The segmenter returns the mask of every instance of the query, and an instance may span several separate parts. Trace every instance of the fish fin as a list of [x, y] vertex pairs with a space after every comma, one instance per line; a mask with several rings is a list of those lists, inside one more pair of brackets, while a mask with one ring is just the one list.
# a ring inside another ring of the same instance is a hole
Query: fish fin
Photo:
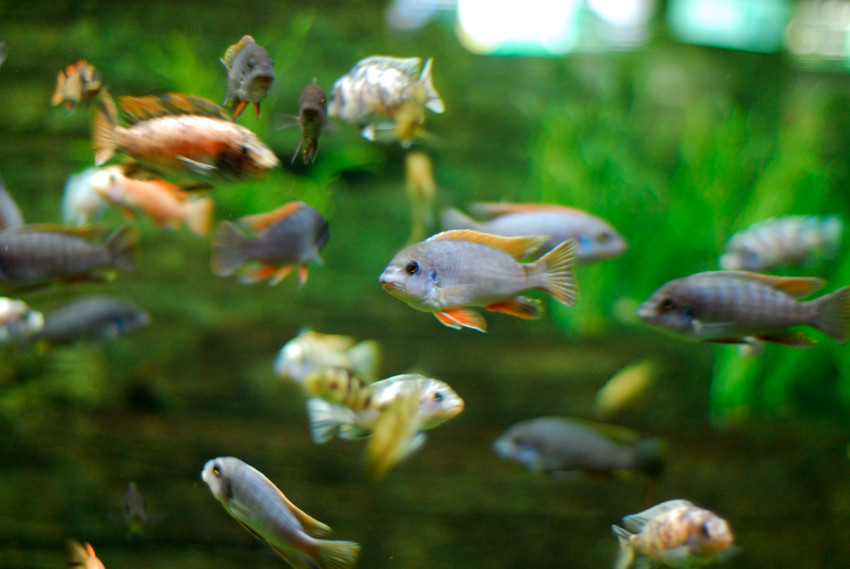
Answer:
[[482, 332], [486, 332], [486, 322], [482, 316], [475, 311], [462, 309], [448, 309], [441, 312], [435, 313], [435, 317], [444, 325], [454, 329], [461, 329], [461, 327], [465, 327], [477, 330]]
[[286, 562], [295, 569], [316, 569], [316, 565], [304, 555], [301, 554], [291, 549], [287, 550], [268, 542], [260, 536], [261, 540], [268, 544], [270, 548]]
[[[298, 145], [295, 150], [292, 157], [291, 162], [291, 164], [294, 164], [296, 159], [303, 144], [305, 139], [302, 137], [299, 141]], [[304, 162], [306, 165], [306, 150], [305, 148], [305, 153]], [[282, 127], [280, 128], [284, 128], [286, 127]]]
[[623, 517], [622, 519], [624, 527], [630, 532], [635, 533], [641, 532], [646, 524], [652, 519], [678, 508], [689, 507], [694, 507], [690, 501], [682, 499], [675, 499], [663, 502], [641, 512]]
[[239, 224], [249, 228], [256, 232], [261, 230], [293, 213], [306, 205], [303, 201], [291, 201], [276, 209], [266, 213], [252, 215], [241, 217], [237, 220]]
[[118, 112], [114, 101], [108, 92], [104, 89], [101, 93], [98, 99], [98, 108], [95, 114], [93, 121], [92, 144], [95, 151], [95, 164], [99, 166], [109, 160], [114, 154], [117, 148], [118, 143], [115, 131], [118, 121]]
[[233, 58], [245, 47], [256, 42], [251, 35], [245, 35], [235, 44], [228, 47], [224, 55], [220, 60], [225, 67], [229, 70], [231, 69]]
[[125, 225], [117, 230], [109, 237], [105, 243], [106, 248], [109, 252], [111, 263], [116, 269], [125, 272], [132, 271], [135, 265], [135, 251], [139, 241], [138, 235], [134, 229], [129, 225]]
[[460, 240], [478, 243], [504, 251], [518, 260], [534, 253], [548, 240], [548, 236], [542, 235], [511, 237], [506, 237], [482, 232], [471, 229], [447, 230], [430, 237], [425, 241], [454, 240]]
[[409, 389], [403, 389], [393, 401], [382, 410], [372, 429], [372, 435], [367, 441], [365, 459], [367, 471], [373, 479], [378, 479], [383, 477], [389, 469], [421, 447], [425, 439], [425, 434], [419, 431], [420, 423], [418, 411], [419, 405], [419, 396], [416, 391]]
[[304, 285], [307, 281], [308, 277], [308, 267], [304, 264], [300, 264], [298, 271], [298, 286], [300, 287]]
[[233, 274], [245, 261], [244, 247], [248, 239], [233, 222], [223, 221], [219, 226], [213, 242], [213, 254], [211, 262], [212, 271], [219, 276], [228, 276]]
[[260, 110], [260, 102], [254, 102], [256, 117], [259, 118]]
[[381, 358], [381, 350], [380, 343], [375, 340], [365, 340], [348, 349], [348, 356], [352, 367], [362, 378], [371, 380], [377, 377]]
[[194, 95], [178, 93], [169, 93], [162, 96], [120, 96], [119, 101], [123, 115], [131, 125], [155, 118], [178, 115], [197, 115], [230, 120], [230, 115], [225, 109], [208, 99]]
[[234, 120], [238, 119], [238, 118], [247, 105], [247, 101], [241, 101], [241, 100], [234, 104], [233, 109], [233, 114]]
[[185, 164], [196, 173], [203, 176], [209, 176], [213, 174], [217, 168], [215, 165], [213, 165], [194, 160], [184, 156], [177, 156], [177, 159]]
[[279, 267], [260, 264], [258, 266], [247, 268], [241, 272], [239, 279], [243, 284], [255, 284], [267, 279], [274, 279], [279, 270]]
[[575, 215], [590, 216], [587, 212], [574, 208], [553, 204], [525, 203], [497, 202], [477, 202], [470, 205], [470, 210], [476, 215], [487, 218], [497, 217], [505, 214], [518, 213], [553, 212]]
[[314, 443], [321, 444], [327, 442], [336, 436], [342, 426], [349, 424], [353, 421], [353, 412], [347, 408], [337, 405], [332, 404], [320, 398], [312, 398], [307, 401], [307, 409], [310, 425], [311, 436]]
[[745, 271], [715, 271], [711, 274], [718, 275], [722, 275], [760, 281], [768, 285], [784, 292], [795, 298], [806, 296], [822, 288], [826, 284], [823, 279], [816, 277], [784, 277]]
[[214, 201], [210, 198], [202, 198], [191, 202], [187, 202], [186, 226], [193, 232], [199, 235], [204, 235], [208, 232], [212, 222], [214, 210]]
[[533, 264], [543, 266], [544, 284], [541, 288], [561, 303], [567, 306], [574, 306], [577, 300], [578, 291], [573, 270], [577, 257], [578, 247], [577, 242], [573, 239], [568, 239], [557, 246]]
[[429, 58], [424, 65], [419, 80], [424, 87], [427, 95], [427, 99], [423, 106], [438, 114], [444, 112], [445, 108], [444, 103], [437, 92], [433, 85], [432, 78], [432, 70], [433, 58]]
[[305, 532], [312, 537], [320, 537], [329, 535], [333, 532], [328, 525], [321, 522], [312, 517], [299, 508], [288, 499], [283, 492], [277, 489], [278, 496], [287, 508], [297, 519], [302, 526]]
[[485, 306], [487, 310], [509, 314], [524, 319], [537, 319], [542, 316], [542, 312], [539, 300], [527, 297], [518, 296], [510, 300]]
[[846, 342], [848, 337], [848, 321], [850, 321], [850, 287], [846, 286], [833, 292], [823, 296], [816, 300], [818, 304], [818, 314], [816, 324], [817, 328], [831, 337], [836, 341], [840, 343]]
[[618, 540], [619, 547], [618, 554], [615, 564], [614, 569], [627, 569], [633, 563], [635, 555], [634, 548], [631, 541], [631, 534], [628, 530], [616, 525], [611, 525], [612, 529]]
[[51, 102], [53, 106], [59, 105], [64, 99], [63, 90], [67, 77], [64, 72], [65, 71], [60, 70], [57, 75], [56, 88], [51, 98]]
[[287, 266], [279, 269], [273, 268], [268, 268], [273, 272], [269, 279], [268, 286], [273, 286], [278, 284], [284, 280], [293, 270], [293, 266]]
[[348, 541], [341, 541], [319, 540], [319, 546], [317, 555], [315, 561], [320, 569], [351, 569], [355, 564], [359, 555], [360, 549], [360, 545], [354, 542]]
[[[771, 342], [800, 349], [810, 349], [814, 347], [815, 341], [811, 338], [799, 332], [786, 331], [763, 334], [754, 337], [760, 340], [767, 342]], [[747, 342], [742, 339], [740, 343], [746, 344]]]
[[461, 229], [474, 229], [478, 230], [480, 226], [479, 222], [471, 218], [458, 210], [454, 208], [447, 208], [441, 212], [440, 218], [441, 224], [444, 230]]

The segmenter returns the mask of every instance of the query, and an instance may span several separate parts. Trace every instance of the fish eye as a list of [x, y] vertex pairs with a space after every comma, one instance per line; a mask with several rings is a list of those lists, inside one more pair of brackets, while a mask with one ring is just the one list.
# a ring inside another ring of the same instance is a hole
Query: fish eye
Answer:
[[406, 265], [405, 270], [408, 274], [413, 275], [417, 273], [419, 269], [419, 264], [414, 261], [412, 261]]
[[439, 402], [443, 401], [444, 397], [443, 393], [438, 391], [436, 392], [435, 392], [433, 397], [435, 401]]
[[214, 464], [212, 470], [213, 474], [217, 477], [220, 478], [221, 476], [221, 472], [220, 468], [218, 464]]
[[659, 310], [664, 313], [673, 311], [676, 307], [675, 302], [671, 298], [667, 297], [662, 300], [659, 304]]
[[699, 529], [700, 533], [703, 537], [709, 538], [711, 537], [711, 533], [710, 529], [709, 524], [710, 523], [706, 522], [705, 523], [701, 525]]
[[600, 243], [604, 244], [610, 242], [612, 239], [612, 235], [608, 232], [603, 232], [597, 235], [597, 241]]

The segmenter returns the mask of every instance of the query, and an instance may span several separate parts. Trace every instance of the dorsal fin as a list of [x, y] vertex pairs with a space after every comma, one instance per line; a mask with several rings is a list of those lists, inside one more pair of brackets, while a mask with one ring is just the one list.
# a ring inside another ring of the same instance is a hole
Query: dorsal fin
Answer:
[[551, 212], [572, 215], [576, 215], [589, 216], [587, 212], [578, 209], [560, 205], [553, 204], [533, 203], [488, 202], [477, 202], [470, 205], [470, 210], [480, 217], [494, 217], [506, 214], [515, 213]]
[[825, 281], [817, 277], [784, 277], [744, 271], [718, 271], [714, 274], [734, 276], [759, 281], [780, 290], [796, 298], [806, 296], [820, 289], [825, 285]]
[[238, 52], [248, 45], [256, 43], [252, 36], [246, 35], [241, 38], [239, 42], [228, 47], [223, 58], [221, 58], [222, 64], [229, 70], [231, 69], [233, 60]]
[[331, 528], [327, 525], [313, 518], [295, 505], [286, 497], [280, 489], [275, 486], [279, 497], [285, 505], [297, 519], [306, 533], [313, 537], [321, 537], [331, 534]]
[[506, 237], [468, 229], [445, 231], [430, 237], [426, 241], [451, 240], [460, 240], [478, 243], [505, 251], [517, 260], [533, 254], [548, 240], [548, 236], [542, 235], [537, 235], [514, 237]]
[[118, 99], [123, 113], [130, 124], [134, 124], [151, 119], [166, 116], [191, 114], [231, 120], [229, 113], [222, 107], [207, 99], [192, 95], [176, 93], [171, 93], [161, 97], [155, 96], [147, 96], [139, 97], [123, 96]]
[[282, 219], [298, 210], [306, 205], [303, 201], [293, 201], [287, 203], [280, 207], [270, 212], [246, 216], [239, 218], [239, 223], [244, 226], [248, 227], [254, 231], [258, 231]]

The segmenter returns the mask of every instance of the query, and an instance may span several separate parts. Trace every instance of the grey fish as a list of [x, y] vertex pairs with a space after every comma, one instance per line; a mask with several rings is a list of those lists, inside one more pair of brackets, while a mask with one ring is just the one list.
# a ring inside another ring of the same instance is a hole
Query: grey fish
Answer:
[[519, 462], [531, 470], [555, 476], [578, 472], [593, 474], [609, 474], [620, 471], [639, 471], [653, 478], [661, 475], [664, 463], [664, 445], [658, 438], [643, 438], [634, 431], [610, 425], [561, 417], [542, 417], [515, 424], [494, 442], [494, 448], [501, 457]]
[[101, 295], [92, 295], [76, 299], [45, 313], [44, 327], [30, 338], [36, 340], [45, 340], [53, 344], [71, 343], [80, 340], [94, 340], [99, 341], [108, 340], [131, 332], [148, 325], [151, 318], [145, 312], [133, 303], [125, 300]]
[[142, 533], [148, 521], [148, 516], [146, 506], [145, 499], [134, 482], [130, 482], [122, 498], [122, 508], [124, 520], [128, 527], [128, 535]]
[[789, 326], [812, 325], [841, 344], [847, 340], [850, 315], [850, 287], [845, 287], [810, 301], [797, 300], [819, 289], [825, 284], [822, 279], [803, 277], [779, 277], [743, 271], [708, 271], [670, 281], [657, 290], [638, 308], [637, 315], [648, 324], [691, 340], [724, 343], [746, 343], [750, 337], [800, 348], [811, 348], [814, 340], [800, 333], [788, 330]]
[[320, 333], [312, 330], [304, 330], [283, 346], [279, 352], [274, 365], [275, 373], [283, 378], [302, 383], [311, 372], [324, 367], [342, 367], [348, 369], [369, 380], [376, 379], [381, 357], [381, 349], [378, 340], [367, 340], [357, 343], [353, 337]]
[[265, 99], [275, 77], [273, 68], [274, 62], [266, 50], [257, 44], [251, 35], [244, 35], [239, 42], [229, 47], [221, 61], [228, 71], [225, 102], [233, 100], [234, 121], [239, 116], [249, 102], [254, 104], [257, 116], [260, 111], [260, 102]]
[[296, 569], [345, 569], [353, 567], [359, 554], [360, 546], [354, 542], [317, 539], [330, 533], [331, 529], [298, 508], [261, 472], [236, 457], [221, 457], [207, 461], [200, 476], [228, 513], [248, 531], [270, 546], [275, 552]]
[[219, 276], [230, 276], [246, 263], [255, 262], [261, 265], [256, 270], [243, 272], [243, 282], [253, 283], [269, 277], [272, 286], [285, 278], [295, 266], [299, 266], [299, 284], [303, 285], [307, 278], [307, 262], [321, 263], [319, 252], [328, 240], [329, 234], [327, 221], [317, 210], [300, 201], [293, 201], [271, 212], [240, 218], [238, 223], [252, 232], [249, 237], [236, 224], [226, 221], [220, 224], [213, 246], [212, 271]]
[[327, 98], [324, 90], [316, 84], [315, 78], [313, 83], [304, 88], [299, 97], [299, 114], [296, 120], [301, 129], [302, 137], [292, 157], [292, 162], [294, 162], [303, 145], [302, 159], [305, 165], [315, 162], [317, 151], [318, 139], [328, 122], [327, 117]]

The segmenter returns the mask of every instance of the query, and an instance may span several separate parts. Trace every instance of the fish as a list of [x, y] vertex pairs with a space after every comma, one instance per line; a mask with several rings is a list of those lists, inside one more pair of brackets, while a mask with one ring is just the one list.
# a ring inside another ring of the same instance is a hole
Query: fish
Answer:
[[68, 567], [79, 567], [82, 569], [105, 569], [103, 563], [96, 555], [92, 546], [88, 543], [83, 544], [74, 540], [68, 540], [67, 545], [69, 562]]
[[115, 270], [129, 273], [134, 267], [134, 255], [138, 240], [138, 234], [129, 226], [123, 226], [101, 243], [92, 243], [91, 238], [93, 231], [89, 229], [47, 225], [26, 225], [22, 227], [0, 231], [0, 284], [10, 286], [21, 286], [38, 285], [54, 281], [96, 280], [103, 279], [105, 271]]
[[607, 381], [594, 397], [593, 408], [594, 416], [603, 419], [608, 418], [616, 414], [639, 398], [650, 386], [658, 376], [660, 365], [649, 357], [630, 364], [620, 370]]
[[844, 222], [837, 215], [823, 216], [809, 216], [786, 216], [767, 219], [754, 224], [735, 234], [728, 240], [724, 252], [719, 261], [721, 268], [729, 270], [741, 270], [764, 272], [788, 265], [797, 265], [809, 263], [818, 257], [833, 258], [840, 248]]
[[825, 281], [815, 277], [781, 277], [745, 271], [708, 271], [672, 280], [662, 286], [637, 308], [637, 316], [647, 324], [686, 339], [702, 342], [742, 344], [751, 342], [750, 338], [800, 348], [812, 348], [815, 340], [797, 331], [788, 330], [792, 327], [806, 325], [814, 327], [841, 343], [847, 341], [847, 328], [850, 317], [850, 287], [846, 286], [816, 299], [805, 301], [797, 300], [824, 287]]
[[370, 381], [377, 377], [381, 356], [381, 350], [379, 342], [375, 340], [366, 340], [358, 343], [352, 336], [325, 334], [312, 330], [304, 330], [283, 346], [279, 352], [274, 365], [275, 373], [281, 378], [302, 383], [311, 372], [324, 367], [341, 367], [354, 372], [359, 376]]
[[136, 161], [140, 167], [188, 189], [200, 188], [261, 178], [280, 165], [279, 159], [253, 132], [229, 119], [227, 112], [211, 101], [191, 95], [173, 93], [160, 97], [120, 97], [122, 112], [127, 115], [131, 126], [125, 127], [119, 125], [117, 107], [108, 92], [99, 96], [99, 107], [93, 122], [93, 143], [96, 165], [101, 166], [118, 151], [128, 155]]
[[258, 118], [260, 110], [260, 104], [266, 97], [275, 78], [274, 69], [274, 62], [267, 51], [255, 42], [254, 38], [249, 35], [244, 35], [237, 44], [229, 46], [224, 55], [220, 60], [227, 70], [226, 92], [224, 104], [232, 100], [232, 106], [234, 119], [238, 118], [248, 103], [253, 103]]
[[44, 317], [41, 312], [31, 309], [25, 301], [0, 296], [0, 342], [14, 342], [19, 343], [26, 342], [31, 336], [39, 331], [44, 325]]
[[69, 176], [64, 187], [62, 202], [62, 218], [64, 223], [74, 226], [83, 226], [100, 219], [108, 204], [92, 186], [90, 181], [103, 169], [96, 167], [91, 167]]
[[209, 487], [213, 495], [224, 507], [227, 512], [249, 532], [270, 546], [280, 556], [295, 569], [347, 569], [355, 565], [361, 547], [356, 543], [349, 541], [333, 541], [319, 538], [330, 534], [332, 528], [308, 515], [293, 504], [268, 478], [255, 468], [235, 457], [219, 457], [206, 462], [200, 477]]
[[548, 235], [548, 239], [541, 248], [543, 252], [548, 251], [567, 239], [575, 239], [578, 245], [577, 264], [587, 264], [620, 256], [627, 248], [627, 243], [611, 224], [600, 218], [578, 209], [553, 204], [476, 202], [469, 206], [483, 221], [473, 219], [454, 208], [447, 208], [441, 212], [441, 222], [443, 230], [468, 229], [504, 236], [518, 236], [536, 234]]
[[433, 221], [433, 206], [436, 193], [436, 183], [434, 179], [432, 161], [428, 155], [420, 151], [408, 151], [405, 156], [405, 168], [406, 190], [411, 206], [411, 229], [408, 243], [413, 243], [424, 239], [426, 229]]
[[662, 566], [680, 568], [694, 568], [712, 563], [732, 550], [734, 536], [727, 521], [710, 511], [696, 506], [687, 500], [678, 499], [664, 502], [637, 514], [630, 515], [623, 518], [623, 527], [612, 525], [612, 529], [617, 537], [620, 548], [614, 569], [625, 569], [636, 563], [637, 567]]
[[0, 176], [0, 230], [19, 228], [24, 225], [24, 218], [16, 202], [7, 189], [2, 176]]
[[96, 68], [85, 60], [80, 60], [75, 63], [67, 66], [65, 70], [60, 70], [57, 75], [56, 86], [50, 102], [55, 106], [65, 102], [68, 111], [74, 110], [78, 105], [88, 103], [98, 95], [102, 88], [102, 83], [100, 75]]
[[436, 113], [444, 112], [444, 104], [433, 85], [432, 76], [433, 59], [428, 59], [420, 72], [421, 59], [417, 57], [409, 58], [400, 58], [385, 56], [372, 56], [359, 61], [348, 73], [336, 81], [331, 92], [331, 100], [328, 107], [328, 114], [332, 117], [357, 125], [365, 139], [375, 141], [381, 131], [390, 130], [406, 147], [420, 133], [426, 109]]
[[28, 338], [33, 341], [45, 341], [53, 345], [71, 343], [84, 340], [93, 341], [106, 341], [142, 328], [149, 324], [150, 318], [146, 312], [130, 301], [103, 295], [87, 295], [67, 302], [56, 308], [44, 313], [44, 324], [41, 329]]
[[327, 97], [325, 91], [316, 84], [316, 78], [312, 84], [305, 87], [299, 97], [299, 114], [294, 120], [294, 124], [300, 125], [302, 136], [290, 162], [294, 163], [303, 145], [302, 159], [304, 164], [311, 164], [316, 162], [318, 139], [329, 123], [327, 116]]
[[214, 207], [212, 199], [208, 197], [196, 199], [189, 199], [190, 194], [181, 190], [179, 186], [161, 179], [141, 180], [126, 176], [121, 166], [111, 166], [99, 170], [89, 179], [88, 184], [101, 198], [130, 212], [141, 212], [148, 216], [159, 226], [175, 228], [183, 224], [196, 234], [203, 235], [207, 233], [211, 225]]
[[605, 476], [630, 471], [639, 472], [653, 478], [659, 478], [664, 468], [665, 444], [656, 437], [644, 438], [634, 431], [612, 425], [571, 418], [550, 416], [523, 421], [512, 426], [494, 442], [494, 449], [501, 458], [519, 462], [534, 472], [541, 472], [555, 478], [577, 473]]
[[128, 527], [128, 536], [143, 533], [144, 529], [148, 522], [148, 516], [146, 506], [145, 499], [134, 482], [130, 482], [122, 498], [122, 508], [124, 521]]
[[443, 232], [405, 248], [392, 259], [379, 278], [382, 287], [390, 294], [418, 310], [433, 313], [443, 325], [456, 329], [465, 327], [485, 332], [487, 324], [480, 315], [466, 307], [477, 306], [527, 319], [540, 318], [541, 310], [537, 301], [517, 294], [528, 289], [541, 289], [563, 304], [573, 306], [578, 298], [573, 270], [577, 247], [575, 240], [567, 240], [533, 263], [520, 263], [519, 259], [538, 250], [547, 238], [543, 236], [503, 237], [471, 230], [455, 230]]
[[[238, 225], [228, 221], [221, 222], [215, 236], [211, 266], [214, 273], [219, 276], [230, 276], [247, 263], [252, 262], [259, 264], [258, 268], [243, 270], [242, 282], [255, 283], [267, 278], [272, 286], [284, 280], [295, 266], [299, 267], [298, 274], [299, 286], [303, 286], [308, 277], [307, 266], [309, 262], [322, 263], [319, 253], [329, 238], [328, 222], [317, 210], [300, 201], [292, 201], [270, 212], [239, 218]], [[246, 234], [241, 228], [248, 230], [251, 234]]]

